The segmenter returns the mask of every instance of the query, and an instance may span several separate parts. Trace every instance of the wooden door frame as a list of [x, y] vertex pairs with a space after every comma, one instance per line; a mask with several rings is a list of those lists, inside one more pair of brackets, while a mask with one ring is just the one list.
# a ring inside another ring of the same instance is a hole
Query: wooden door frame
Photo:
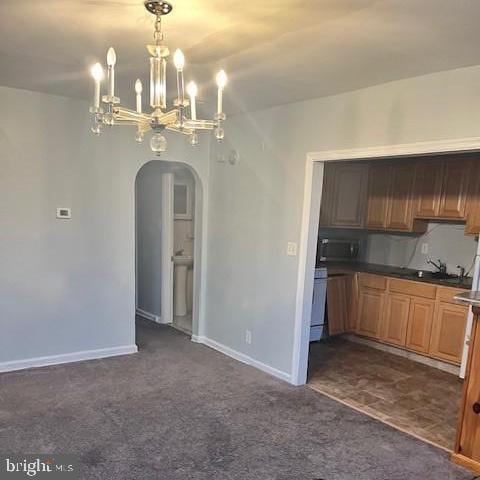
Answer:
[[[291, 383], [295, 385], [304, 385], [307, 379], [311, 306], [313, 291], [313, 285], [320, 207], [322, 195], [324, 167], [325, 162], [332, 161], [372, 160], [390, 158], [407, 158], [413, 156], [456, 153], [480, 151], [480, 136], [471, 138], [444, 140], [359, 148], [320, 151], [307, 153], [305, 169], [304, 194], [299, 249], [294, 330], [294, 341], [292, 359]], [[479, 274], [477, 270], [473, 283], [477, 285]]]

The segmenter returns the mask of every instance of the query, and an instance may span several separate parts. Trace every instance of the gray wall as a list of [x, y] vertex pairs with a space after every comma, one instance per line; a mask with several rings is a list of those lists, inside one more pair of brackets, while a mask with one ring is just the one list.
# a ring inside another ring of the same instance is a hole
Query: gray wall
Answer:
[[[134, 186], [136, 173], [141, 166], [152, 158], [148, 145], [136, 145], [132, 128], [114, 128], [98, 138], [91, 134], [87, 102], [0, 87], [0, 102], [2, 109], [0, 120], [0, 332], [0, 363], [37, 357], [134, 344], [135, 281]], [[169, 157], [187, 162], [198, 169], [204, 182], [204, 188], [208, 187], [208, 141], [193, 151], [182, 138], [178, 140], [169, 135]], [[55, 215], [57, 206], [72, 207], [72, 220], [56, 220]]]
[[[230, 118], [226, 127], [227, 140], [223, 145], [212, 144], [210, 181], [209, 250], [216, 253], [209, 257], [207, 299], [207, 335], [214, 340], [268, 365], [288, 373], [292, 370], [298, 258], [286, 256], [287, 241], [299, 242], [303, 201], [306, 154], [313, 151], [406, 143], [433, 140], [480, 136], [480, 67], [472, 67], [394, 82], [340, 95], [287, 105]], [[241, 156], [239, 164], [232, 167], [224, 163], [218, 163], [218, 155], [227, 153], [232, 148], [238, 149]], [[245, 329], [252, 330], [252, 345], [245, 343]]]

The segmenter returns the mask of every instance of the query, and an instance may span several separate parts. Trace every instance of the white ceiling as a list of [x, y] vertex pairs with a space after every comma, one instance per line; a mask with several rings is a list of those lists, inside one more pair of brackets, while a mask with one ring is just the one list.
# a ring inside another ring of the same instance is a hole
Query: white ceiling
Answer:
[[[184, 49], [187, 59], [186, 77], [198, 80], [201, 86], [201, 96], [209, 97], [214, 73], [221, 65], [230, 75], [228, 94], [230, 110], [254, 109], [352, 90], [393, 80], [480, 63], [480, 0], [172, 0], [175, 9], [164, 21], [166, 41], [172, 51], [178, 47]], [[133, 84], [136, 77], [148, 80], [148, 58], [145, 46], [151, 39], [154, 18], [144, 9], [142, 0], [0, 0], [0, 84], [61, 95], [88, 98], [92, 87], [87, 68], [94, 62], [103, 59], [107, 48], [113, 44], [117, 53], [117, 91], [126, 103], [133, 103]]]

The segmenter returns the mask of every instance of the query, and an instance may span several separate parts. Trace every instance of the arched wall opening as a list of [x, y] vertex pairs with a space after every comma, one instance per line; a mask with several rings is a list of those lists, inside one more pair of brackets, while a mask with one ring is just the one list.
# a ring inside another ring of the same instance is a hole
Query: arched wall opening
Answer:
[[[168, 186], [164, 179], [169, 176], [179, 179], [191, 179], [194, 187], [193, 191], [191, 219], [191, 233], [187, 226], [186, 235], [191, 237], [191, 249], [185, 253], [193, 256], [193, 267], [188, 277], [191, 284], [191, 290], [188, 294], [188, 303], [191, 308], [191, 336], [195, 339], [203, 329], [203, 309], [205, 250], [204, 234], [205, 230], [204, 193], [203, 183], [198, 172], [189, 164], [172, 159], [164, 160], [155, 160], [147, 161], [138, 171], [135, 178], [135, 224], [135, 297], [136, 313], [159, 323], [170, 323], [164, 314], [166, 309], [164, 276], [167, 272], [165, 263], [175, 255], [175, 243], [174, 232], [165, 232], [168, 220], [162, 203], [162, 193]], [[172, 251], [162, 250], [162, 238], [165, 244], [165, 233], [169, 233], [172, 243], [166, 246]], [[172, 263], [171, 306], [173, 315], [173, 267]], [[181, 216], [184, 221], [178, 223], [188, 223], [188, 217]], [[177, 221], [172, 217], [172, 224]]]

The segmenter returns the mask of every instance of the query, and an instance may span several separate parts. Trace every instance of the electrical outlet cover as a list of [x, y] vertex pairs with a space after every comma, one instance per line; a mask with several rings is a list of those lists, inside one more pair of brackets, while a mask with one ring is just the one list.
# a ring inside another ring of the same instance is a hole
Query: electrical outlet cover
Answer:
[[288, 242], [287, 245], [287, 255], [290, 256], [296, 256], [297, 254], [297, 244], [294, 242]]

